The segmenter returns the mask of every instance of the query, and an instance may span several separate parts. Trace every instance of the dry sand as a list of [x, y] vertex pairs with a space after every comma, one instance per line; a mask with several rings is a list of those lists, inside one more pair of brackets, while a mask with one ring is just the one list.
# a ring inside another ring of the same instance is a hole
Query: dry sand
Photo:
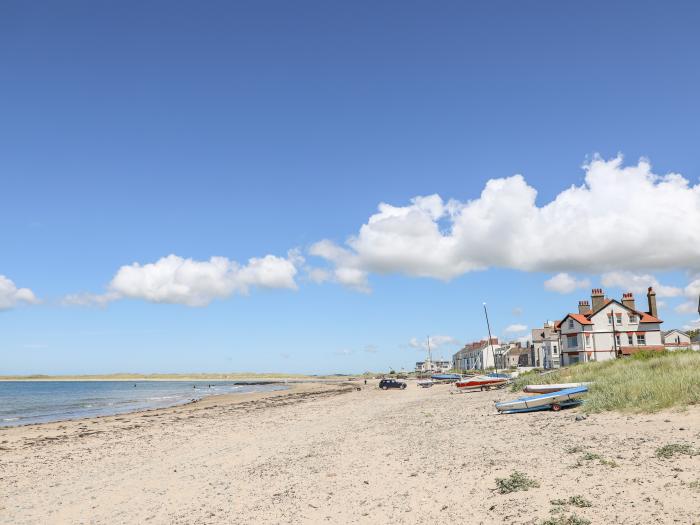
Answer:
[[[453, 387], [439, 386], [424, 390], [410, 382], [406, 391], [379, 391], [373, 383], [359, 391], [339, 385], [296, 385], [294, 390], [265, 394], [219, 396], [186, 406], [118, 416], [0, 430], [0, 523], [125, 523], [373, 523], [537, 523], [554, 516], [550, 500], [582, 495], [593, 503], [589, 508], [563, 507], [565, 517], [575, 513], [597, 524], [700, 523], [700, 489], [690, 484], [700, 479], [700, 456], [656, 459], [656, 447], [679, 442], [700, 445], [700, 408], [649, 415], [599, 414], [577, 422], [578, 410], [497, 416], [492, 402], [513, 396], [503, 391], [452, 395]], [[506, 477], [516, 469], [539, 481], [540, 486], [525, 492], [498, 494], [495, 479]], [[582, 459], [586, 451], [601, 455], [602, 459]]]

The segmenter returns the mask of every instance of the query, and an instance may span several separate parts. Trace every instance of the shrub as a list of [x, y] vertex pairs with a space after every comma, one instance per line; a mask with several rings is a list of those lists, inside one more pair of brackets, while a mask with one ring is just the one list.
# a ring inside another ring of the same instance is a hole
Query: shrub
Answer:
[[508, 478], [497, 478], [496, 480], [497, 490], [502, 494], [510, 493], [518, 491], [526, 491], [530, 488], [534, 488], [539, 487], [539, 483], [532, 479], [528, 478], [525, 474], [515, 470]]
[[590, 525], [591, 521], [585, 518], [577, 516], [576, 514], [573, 514], [569, 516], [559, 516], [547, 519], [541, 522], [540, 525]]
[[685, 443], [674, 443], [672, 444], [668, 444], [658, 448], [655, 453], [656, 457], [663, 459], [667, 459], [671, 458], [675, 455], [686, 455], [691, 456], [700, 455], [700, 451], [689, 444]]

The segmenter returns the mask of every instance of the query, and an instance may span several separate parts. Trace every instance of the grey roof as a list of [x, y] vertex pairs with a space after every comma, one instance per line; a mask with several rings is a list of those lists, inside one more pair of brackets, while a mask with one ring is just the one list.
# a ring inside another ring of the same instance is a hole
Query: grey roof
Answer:
[[669, 329], [671, 330], [662, 331], [662, 336], [664, 336], [664, 337], [673, 332], [677, 332], [683, 335], [688, 336], [690, 335], [686, 332], [682, 330], [678, 329]]
[[553, 326], [545, 326], [541, 328], [532, 329], [532, 342], [540, 342], [546, 339], [556, 339], [557, 337], [554, 330]]

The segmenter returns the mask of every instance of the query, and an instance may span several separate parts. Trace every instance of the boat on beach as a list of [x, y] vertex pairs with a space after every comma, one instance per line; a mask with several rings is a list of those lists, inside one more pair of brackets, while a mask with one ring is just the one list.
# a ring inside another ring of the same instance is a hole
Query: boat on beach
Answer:
[[583, 386], [588, 386], [590, 383], [566, 383], [564, 384], [551, 384], [531, 385], [527, 385], [523, 388], [523, 392], [530, 393], [536, 393], [543, 394], [555, 392], [568, 389], [575, 388]]
[[563, 407], [575, 405], [581, 402], [580, 398], [589, 391], [587, 386], [578, 386], [580, 387], [570, 388], [536, 396], [525, 397], [510, 401], [496, 403], [495, 407], [500, 412], [505, 414], [523, 412], [527, 412], [550, 409], [556, 411], [560, 410]]
[[459, 381], [462, 377], [461, 375], [457, 374], [441, 373], [431, 375], [431, 381], [439, 381], [450, 382]]
[[501, 387], [509, 382], [509, 377], [498, 374], [500, 375], [482, 375], [466, 378], [456, 382], [455, 385], [458, 389], [466, 390], [473, 389], [485, 389]]
[[417, 384], [419, 387], [426, 388], [432, 387], [435, 383], [435, 382], [429, 379], [427, 380], [421, 380], [417, 382]]

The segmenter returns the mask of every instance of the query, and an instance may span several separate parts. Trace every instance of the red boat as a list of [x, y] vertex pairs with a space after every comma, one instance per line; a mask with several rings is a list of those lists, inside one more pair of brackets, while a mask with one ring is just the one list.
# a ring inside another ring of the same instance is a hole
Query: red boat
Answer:
[[509, 380], [508, 378], [502, 377], [482, 376], [476, 376], [456, 382], [455, 386], [460, 389], [486, 389], [500, 387], [506, 384]]

